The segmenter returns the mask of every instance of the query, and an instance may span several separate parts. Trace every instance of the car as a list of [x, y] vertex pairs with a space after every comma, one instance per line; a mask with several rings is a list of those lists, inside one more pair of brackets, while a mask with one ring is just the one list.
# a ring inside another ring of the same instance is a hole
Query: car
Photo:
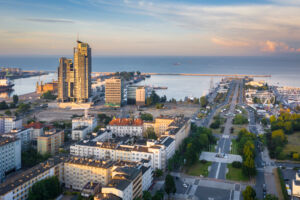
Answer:
[[184, 183], [183, 186], [185, 188], [189, 187], [187, 185], [187, 184]]

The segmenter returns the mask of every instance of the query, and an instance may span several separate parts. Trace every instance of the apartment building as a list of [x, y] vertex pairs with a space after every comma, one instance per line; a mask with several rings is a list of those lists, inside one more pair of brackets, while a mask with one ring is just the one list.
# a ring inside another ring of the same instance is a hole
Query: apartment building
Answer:
[[25, 128], [29, 129], [31, 128], [32, 130], [31, 135], [31, 139], [33, 140], [37, 140], [38, 137], [44, 134], [44, 125], [42, 123], [38, 122], [32, 122], [24, 126]]
[[80, 140], [84, 139], [89, 132], [89, 127], [85, 126], [79, 126], [75, 128], [72, 131], [72, 140]]
[[63, 145], [64, 143], [64, 131], [60, 131], [53, 129], [49, 131], [45, 131], [44, 135], [38, 137], [37, 140], [37, 149], [39, 153], [43, 154], [50, 153], [51, 155], [55, 155], [59, 151], [59, 147]]
[[146, 102], [147, 94], [147, 92], [146, 87], [141, 86], [137, 88], [136, 89], [136, 105], [140, 106], [144, 106]]
[[[0, 136], [0, 182], [2, 181], [5, 176], [6, 173], [12, 171], [12, 170], [16, 170], [21, 168], [21, 141], [15, 137], [8, 137]], [[1, 192], [1, 187], [0, 190]]]
[[109, 106], [115, 107], [119, 107], [122, 105], [123, 95], [123, 82], [121, 79], [115, 78], [105, 79], [105, 104]]
[[133, 144], [133, 140], [127, 136], [122, 138], [117, 138], [99, 142], [86, 140], [78, 142], [70, 147], [70, 154], [75, 156], [88, 157], [92, 157], [98, 159], [105, 159], [118, 160], [139, 162], [143, 160], [149, 160], [150, 164], [153, 169], [165, 169], [167, 160], [166, 156], [172, 154], [166, 151], [172, 149], [172, 144], [175, 145], [175, 141], [172, 139], [167, 140], [170, 141], [169, 148], [162, 144], [158, 142], [150, 141], [142, 141], [141, 143], [137, 143]]
[[169, 127], [170, 124], [174, 121], [174, 117], [170, 116], [163, 116], [162, 114], [162, 116], [155, 118], [155, 120], [151, 122], [146, 122], [146, 121], [142, 124], [144, 124], [144, 131], [146, 131], [149, 127], [153, 127], [154, 130], [157, 136], [160, 137], [160, 135], [164, 133]]
[[7, 133], [11, 131], [13, 129], [21, 129], [22, 127], [22, 119], [19, 118], [14, 116], [0, 116], [0, 133]]
[[110, 160], [106, 161], [102, 160], [89, 159], [87, 158], [71, 157], [69, 160], [64, 163], [64, 175], [65, 187], [68, 188], [78, 190], [82, 190], [87, 183], [90, 182], [98, 182], [102, 185], [107, 185], [108, 183], [111, 179], [111, 173], [114, 162]]
[[13, 138], [15, 137], [20, 140], [21, 144], [21, 149], [24, 150], [28, 149], [30, 146], [32, 139], [32, 137], [31, 139], [33, 129], [31, 128], [27, 129], [13, 129], [9, 132], [1, 135], [4, 136]]
[[189, 135], [191, 127], [191, 120], [188, 118], [186, 118], [181, 116], [179, 117], [174, 118], [174, 121], [170, 124], [168, 128], [162, 135], [163, 136], [167, 136], [173, 138], [175, 141], [175, 150], [178, 150], [184, 139]]
[[[77, 128], [78, 127], [82, 127], [86, 126], [87, 128], [87, 133], [91, 133], [97, 126], [97, 118], [93, 116], [87, 114], [87, 111], [83, 117], [77, 117], [72, 119], [72, 139], [73, 137], [73, 130]], [[82, 139], [84, 139], [84, 137], [80, 137], [80, 141]], [[75, 136], [74, 137], [75, 139]]]
[[3, 200], [23, 200], [28, 198], [28, 195], [31, 187], [37, 182], [46, 178], [52, 177], [53, 176], [57, 176], [61, 182], [62, 180], [63, 182], [63, 175], [61, 170], [62, 168], [62, 164], [64, 161], [64, 157], [56, 157], [50, 159], [45, 162], [39, 164], [29, 169], [24, 171], [21, 173], [11, 177], [4, 182], [0, 184], [0, 199]]
[[108, 126], [107, 124], [107, 129], [111, 131], [115, 136], [123, 137], [124, 136], [133, 136], [142, 137], [143, 135], [143, 120], [139, 119], [123, 118], [116, 118], [109, 122]]

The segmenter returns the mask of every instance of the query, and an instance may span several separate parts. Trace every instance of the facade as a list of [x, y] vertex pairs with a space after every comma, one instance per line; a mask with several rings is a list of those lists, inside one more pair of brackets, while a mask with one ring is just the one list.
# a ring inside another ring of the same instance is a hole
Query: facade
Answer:
[[70, 101], [74, 101], [80, 103], [87, 102], [91, 95], [91, 49], [88, 44], [77, 40], [77, 47], [74, 48], [74, 62], [73, 64], [72, 59], [68, 59], [64, 57], [60, 58], [59, 62], [58, 75], [58, 100], [62, 102]]
[[45, 83], [45, 85], [42, 80], [41, 83], [37, 82], [36, 85], [36, 93], [38, 94], [42, 94], [49, 91], [52, 92], [56, 93], [58, 88], [58, 82], [53, 80], [53, 81], [49, 83]]
[[44, 154], [49, 153], [52, 155], [54, 155], [59, 152], [59, 147], [63, 145], [64, 143], [64, 131], [60, 131], [52, 130], [50, 131], [45, 131], [44, 135], [38, 137], [37, 140], [37, 149], [40, 154]]
[[136, 89], [136, 105], [143, 106], [144, 106], [146, 102], [147, 92], [145, 87], [141, 86], [137, 88]]
[[4, 116], [0, 116], [0, 133], [7, 133], [11, 131], [13, 129], [21, 129], [22, 127], [22, 119], [21, 119], [17, 117]]
[[[167, 155], [172, 155], [175, 153], [174, 148], [175, 144], [175, 140], [173, 139], [170, 140], [172, 144], [169, 148], [162, 143], [153, 141], [148, 141], [142, 144], [132, 144], [132, 140], [125, 137], [121, 138], [111, 139], [99, 142], [86, 140], [78, 142], [70, 147], [70, 154], [74, 156], [78, 156], [87, 158], [104, 159], [110, 159], [115, 161], [120, 160], [124, 161], [139, 162], [143, 160], [149, 160], [150, 166], [154, 169], [166, 169]], [[173, 152], [169, 153], [172, 149], [173, 144]]]
[[89, 128], [86, 126], [79, 126], [75, 128], [72, 131], [72, 140], [80, 140], [84, 139], [89, 132]]
[[121, 79], [115, 78], [105, 79], [105, 101], [106, 105], [114, 107], [119, 107], [122, 105], [123, 93], [123, 83]]
[[[18, 139], [14, 137], [13, 138], [0, 136], [0, 155], [1, 153], [0, 160], [0, 183], [6, 175], [4, 174], [13, 170], [16, 170], [21, 168], [21, 141]], [[0, 190], [1, 192], [1, 187]]]
[[91, 95], [91, 61], [92, 63], [91, 56], [91, 49], [87, 43], [84, 43], [80, 41], [77, 41], [77, 46], [74, 50], [74, 61], [75, 81], [74, 93], [77, 102], [87, 102], [89, 98]]
[[142, 137], [143, 135], [143, 120], [139, 119], [121, 118], [116, 118], [118, 119], [114, 119], [107, 125], [107, 129], [111, 131], [115, 136], [119, 136], [120, 137], [128, 135], [129, 136], [133, 136]]
[[63, 181], [63, 177], [62, 170], [61, 172], [62, 167], [61, 165], [64, 160], [63, 158], [52, 158], [47, 161], [39, 164], [21, 173], [11, 177], [4, 182], [0, 184], [0, 199], [3, 200], [23, 200], [28, 198], [29, 191], [34, 184], [39, 181], [53, 176], [57, 176], [62, 183]]
[[72, 130], [78, 127], [80, 127], [87, 126], [88, 128], [88, 133], [91, 133], [97, 126], [97, 118], [93, 116], [85, 114], [85, 116], [81, 117], [77, 117], [72, 119]]
[[296, 174], [296, 176], [294, 180], [292, 182], [292, 195], [293, 197], [297, 197], [300, 198], [300, 175], [299, 170]]
[[107, 185], [108, 183], [111, 179], [111, 173], [113, 166], [114, 162], [113, 161], [109, 161], [97, 160], [85, 158], [72, 157], [66, 162], [64, 164], [65, 187], [68, 188], [72, 189], [79, 190], [81, 191], [88, 182], [98, 182], [102, 185]]
[[4, 134], [1, 136], [11, 137], [11, 138], [15, 137], [20, 140], [21, 143], [21, 147], [22, 151], [28, 149], [30, 146], [32, 139], [32, 137], [31, 139], [33, 129], [31, 128], [27, 129], [15, 129], [11, 130], [11, 132]]
[[144, 131], [148, 130], [147, 129], [147, 128], [152, 127], [154, 128], [154, 131], [159, 138], [161, 134], [162, 134], [168, 129], [170, 124], [174, 121], [174, 117], [168, 116], [159, 116], [161, 117], [157, 117], [153, 122], [144, 122]]
[[127, 87], [127, 104], [135, 104], [136, 102], [136, 89], [140, 86], [135, 85], [131, 85]]
[[38, 137], [44, 134], [44, 127], [42, 123], [38, 122], [31, 122], [31, 123], [24, 126], [24, 127], [28, 129], [32, 129], [31, 134], [31, 139], [33, 140], [37, 140]]

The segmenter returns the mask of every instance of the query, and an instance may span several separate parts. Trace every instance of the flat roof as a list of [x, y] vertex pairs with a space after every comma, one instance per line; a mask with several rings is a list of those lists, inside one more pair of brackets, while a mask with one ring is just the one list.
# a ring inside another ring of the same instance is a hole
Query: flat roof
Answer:
[[13, 142], [17, 140], [18, 140], [18, 139], [14, 137], [10, 137], [0, 136], [0, 146], [2, 146]]

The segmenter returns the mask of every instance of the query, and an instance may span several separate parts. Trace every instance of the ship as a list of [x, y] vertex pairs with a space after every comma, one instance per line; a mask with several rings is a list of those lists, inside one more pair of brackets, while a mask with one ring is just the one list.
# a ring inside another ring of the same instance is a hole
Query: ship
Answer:
[[14, 84], [7, 78], [0, 78], [0, 92], [12, 91], [13, 89]]

